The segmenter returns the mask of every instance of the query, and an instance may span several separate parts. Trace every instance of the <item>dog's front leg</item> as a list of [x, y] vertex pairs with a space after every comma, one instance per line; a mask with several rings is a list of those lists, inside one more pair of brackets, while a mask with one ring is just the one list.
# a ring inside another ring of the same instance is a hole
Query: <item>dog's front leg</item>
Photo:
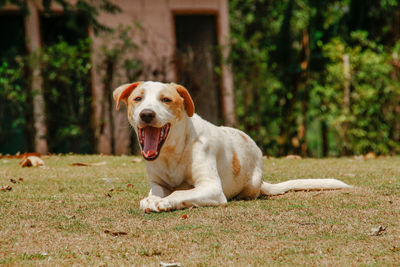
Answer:
[[207, 157], [203, 157], [194, 162], [202, 162], [192, 167], [191, 174], [192, 172], [193, 189], [185, 190], [177, 190], [165, 197], [155, 201], [156, 211], [167, 211], [177, 209], [181, 209], [189, 207], [212, 206], [216, 206], [226, 204], [227, 200], [224, 194], [222, 187], [221, 180], [218, 174], [215, 160], [207, 160]]
[[156, 206], [159, 211], [166, 211], [191, 207], [214, 206], [223, 205], [227, 203], [227, 200], [224, 194], [220, 183], [215, 182], [213, 179], [203, 179], [204, 180], [194, 188], [189, 190], [178, 190], [173, 192], [168, 196], [157, 201]]
[[227, 201], [222, 188], [221, 180], [218, 174], [215, 158], [207, 160], [207, 157], [199, 153], [195, 156], [202, 156], [195, 159], [194, 162], [198, 162], [197, 164], [191, 167], [192, 181], [193, 189], [183, 190], [177, 190], [169, 194], [162, 198], [152, 198], [150, 207], [150, 211], [167, 211], [192, 207], [215, 206], [227, 204]]

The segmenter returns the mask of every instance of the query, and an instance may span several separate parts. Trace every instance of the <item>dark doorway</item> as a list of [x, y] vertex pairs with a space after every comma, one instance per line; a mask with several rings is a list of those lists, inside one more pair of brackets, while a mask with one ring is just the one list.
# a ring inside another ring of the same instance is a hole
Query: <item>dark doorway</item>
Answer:
[[20, 14], [0, 14], [0, 111], [0, 153], [7, 154], [14, 154], [18, 152], [26, 152], [33, 151], [34, 147], [34, 134], [32, 110], [32, 97], [29, 85], [29, 65], [26, 59], [24, 16]]
[[177, 46], [177, 66], [178, 82], [186, 87], [189, 91], [195, 103], [197, 113], [204, 118], [216, 124], [221, 123], [221, 101], [220, 78], [216, 73], [216, 68], [219, 64], [217, 33], [216, 25], [217, 25], [216, 15], [175, 15], [176, 44]]
[[79, 153], [93, 153], [95, 148], [94, 131], [92, 121], [92, 98], [91, 83], [90, 42], [88, 38], [88, 24], [83, 16], [75, 14], [45, 14], [40, 18], [43, 56], [41, 64], [46, 115], [47, 139], [50, 153], [66, 153], [70, 152]]

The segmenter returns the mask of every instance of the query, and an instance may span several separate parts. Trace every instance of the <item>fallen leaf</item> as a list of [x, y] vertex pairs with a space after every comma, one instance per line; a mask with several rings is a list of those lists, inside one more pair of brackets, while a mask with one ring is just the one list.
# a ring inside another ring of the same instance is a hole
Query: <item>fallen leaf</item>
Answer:
[[275, 159], [273, 156], [265, 155], [264, 154], [263, 159]]
[[132, 161], [133, 163], [137, 163], [142, 162], [142, 158], [136, 157], [132, 159]]
[[104, 161], [103, 162], [91, 163], [84, 163], [78, 162], [70, 164], [68, 165], [73, 166], [100, 166], [105, 165], [108, 163]]
[[4, 186], [0, 187], [0, 191], [11, 191], [12, 189], [12, 187], [8, 185], [6, 186]]
[[39, 153], [35, 152], [33, 153], [27, 153], [12, 155], [4, 155], [6, 156], [0, 155], [0, 158], [26, 158], [32, 156], [40, 157], [42, 155]]
[[22, 178], [18, 178], [19, 183], [20, 182], [23, 182], [25, 180]]
[[104, 196], [111, 198], [112, 196], [112, 195], [108, 193]]
[[35, 156], [30, 156], [24, 159], [20, 162], [18, 163], [22, 166], [20, 167], [34, 167], [43, 166], [45, 165], [44, 161], [40, 158]]
[[17, 182], [17, 181], [11, 178], [10, 181], [12, 183], [16, 184]]
[[298, 155], [288, 155], [284, 158], [289, 159], [294, 159], [299, 160], [297, 159], [302, 159], [302, 157]]
[[177, 267], [181, 266], [181, 264], [177, 262], [168, 263], [164, 262], [161, 261], [160, 264], [160, 266], [165, 267]]
[[105, 235], [106, 234], [109, 234], [113, 236], [118, 236], [125, 235], [129, 234], [127, 232], [119, 231], [115, 232], [108, 230], [104, 230]]
[[185, 213], [182, 217], [182, 219], [187, 219], [188, 217]]
[[127, 184], [127, 188], [130, 188], [134, 185], [131, 184]]
[[374, 152], [370, 152], [365, 155], [364, 156], [365, 159], [376, 159], [377, 157], [375, 153]]
[[384, 226], [381, 225], [375, 228], [372, 228], [371, 231], [370, 235], [373, 236], [381, 236], [387, 228], [388, 227]]

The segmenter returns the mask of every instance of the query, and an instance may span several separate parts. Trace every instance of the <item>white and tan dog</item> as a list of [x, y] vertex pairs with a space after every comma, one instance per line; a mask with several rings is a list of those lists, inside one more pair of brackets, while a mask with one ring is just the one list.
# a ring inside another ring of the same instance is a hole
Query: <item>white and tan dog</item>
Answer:
[[277, 184], [270, 184], [262, 181], [262, 152], [251, 138], [241, 131], [230, 127], [218, 127], [204, 120], [194, 112], [194, 104], [187, 90], [180, 85], [155, 82], [137, 82], [118, 87], [113, 94], [118, 110], [121, 101], [126, 102], [129, 122], [136, 132], [146, 164], [150, 188], [148, 197], [140, 201], [140, 208], [145, 211], [167, 211], [195, 206], [214, 206], [226, 204], [228, 199], [235, 197], [250, 199], [257, 198], [260, 194], [269, 195], [275, 195], [282, 194], [290, 190], [325, 189], [332, 189], [349, 188], [350, 186], [336, 179], [310, 179], [292, 180]]

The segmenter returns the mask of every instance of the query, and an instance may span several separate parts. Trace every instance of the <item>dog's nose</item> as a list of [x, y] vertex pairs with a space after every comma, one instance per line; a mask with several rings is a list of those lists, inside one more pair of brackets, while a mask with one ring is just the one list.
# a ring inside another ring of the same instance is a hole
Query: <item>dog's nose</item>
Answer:
[[141, 111], [139, 115], [140, 115], [141, 120], [145, 122], [145, 123], [149, 123], [154, 119], [156, 114], [153, 110], [149, 109], [145, 109]]

